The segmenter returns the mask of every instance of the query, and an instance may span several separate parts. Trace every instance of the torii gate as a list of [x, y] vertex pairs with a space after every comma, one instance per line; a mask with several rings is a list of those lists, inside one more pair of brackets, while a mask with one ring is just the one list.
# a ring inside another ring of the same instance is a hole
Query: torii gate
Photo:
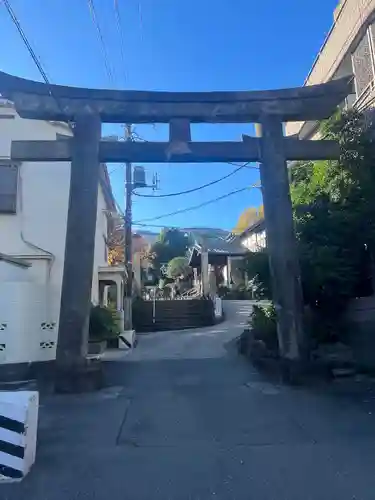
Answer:
[[[300, 140], [295, 137], [283, 137], [283, 122], [327, 119], [350, 92], [350, 79], [341, 79], [320, 85], [281, 90], [242, 92], [164, 92], [97, 90], [43, 84], [16, 77], [0, 72], [0, 94], [14, 102], [16, 110], [21, 117], [30, 119], [74, 122], [74, 137], [69, 140], [41, 141], [12, 141], [11, 157], [15, 161], [71, 161], [71, 178], [57, 353], [57, 365], [62, 387], [74, 390], [86, 359], [88, 320], [92, 281], [99, 167], [101, 162], [174, 162], [178, 163], [243, 162], [260, 162], [260, 169], [273, 291], [277, 314], [279, 343], [282, 357], [290, 363], [299, 361], [303, 355], [305, 344], [302, 313], [303, 309], [300, 274], [293, 222], [286, 161], [304, 160], [337, 159], [339, 155], [339, 144], [326, 140]], [[100, 140], [102, 122], [109, 123], [169, 123], [169, 142], [108, 142]], [[243, 136], [243, 142], [191, 142], [190, 123], [251, 123], [261, 124], [261, 137]]]

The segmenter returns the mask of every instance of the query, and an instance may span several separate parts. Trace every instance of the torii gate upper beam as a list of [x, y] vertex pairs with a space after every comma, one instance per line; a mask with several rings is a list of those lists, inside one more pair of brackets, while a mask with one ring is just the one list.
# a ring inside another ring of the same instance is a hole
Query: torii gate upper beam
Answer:
[[223, 92], [175, 92], [129, 91], [87, 89], [45, 84], [24, 79], [0, 72], [0, 91], [3, 96], [13, 101], [20, 116], [25, 118], [64, 121], [74, 121], [76, 116], [88, 111], [99, 115], [102, 122], [115, 123], [168, 123], [177, 118], [185, 119], [191, 123], [242, 123], [259, 122], [259, 118], [264, 115], [277, 116], [282, 122], [293, 121], [319, 120], [331, 116], [336, 107], [348, 94], [350, 78], [343, 78], [319, 85], [279, 90], [239, 92], [235, 91]]

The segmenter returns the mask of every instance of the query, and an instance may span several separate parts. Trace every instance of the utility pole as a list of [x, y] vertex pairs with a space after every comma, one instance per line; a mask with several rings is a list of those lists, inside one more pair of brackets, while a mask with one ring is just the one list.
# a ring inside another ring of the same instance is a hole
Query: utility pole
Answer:
[[[144, 180], [140, 182], [139, 176], [134, 179], [133, 167], [132, 163], [126, 161], [125, 168], [125, 205], [124, 228], [124, 261], [126, 280], [123, 297], [124, 325], [124, 332], [130, 332], [133, 330], [132, 313], [133, 278], [133, 261], [132, 238], [132, 196], [134, 188], [141, 188], [150, 187], [155, 190], [158, 186], [158, 178], [154, 174], [153, 183], [149, 187]], [[133, 141], [133, 134], [131, 124], [126, 124], [124, 128], [124, 137], [125, 141]]]
[[[132, 319], [132, 299], [133, 277], [132, 254], [132, 192], [133, 188], [132, 171], [132, 165], [130, 162], [126, 162], [125, 177], [125, 208], [124, 231], [124, 256], [125, 266], [126, 282], [124, 288], [123, 304], [124, 314], [124, 331], [129, 331], [133, 330]], [[125, 124], [125, 141], [132, 141], [132, 129], [131, 124]]]

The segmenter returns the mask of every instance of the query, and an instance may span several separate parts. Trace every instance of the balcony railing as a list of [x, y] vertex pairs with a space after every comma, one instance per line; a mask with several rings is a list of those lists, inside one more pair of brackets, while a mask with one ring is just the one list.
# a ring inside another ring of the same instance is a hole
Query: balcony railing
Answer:
[[353, 105], [353, 108], [360, 112], [364, 111], [365, 110], [370, 107], [374, 106], [375, 102], [375, 82], [373, 79], [367, 86], [361, 94], [356, 100]]

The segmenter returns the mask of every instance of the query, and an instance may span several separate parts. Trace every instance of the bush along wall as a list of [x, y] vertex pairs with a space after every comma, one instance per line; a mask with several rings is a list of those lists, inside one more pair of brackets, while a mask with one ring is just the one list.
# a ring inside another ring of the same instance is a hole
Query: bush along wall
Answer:
[[89, 330], [89, 340], [93, 342], [107, 340], [118, 337], [120, 330], [120, 318], [116, 310], [97, 305], [96, 306], [92, 305], [90, 313]]
[[279, 359], [279, 351], [277, 333], [277, 329], [276, 312], [273, 304], [267, 305], [255, 305], [249, 319], [248, 324], [241, 335], [238, 342], [238, 348], [240, 353], [246, 356], [253, 361], [257, 361], [264, 358], [268, 358]]

